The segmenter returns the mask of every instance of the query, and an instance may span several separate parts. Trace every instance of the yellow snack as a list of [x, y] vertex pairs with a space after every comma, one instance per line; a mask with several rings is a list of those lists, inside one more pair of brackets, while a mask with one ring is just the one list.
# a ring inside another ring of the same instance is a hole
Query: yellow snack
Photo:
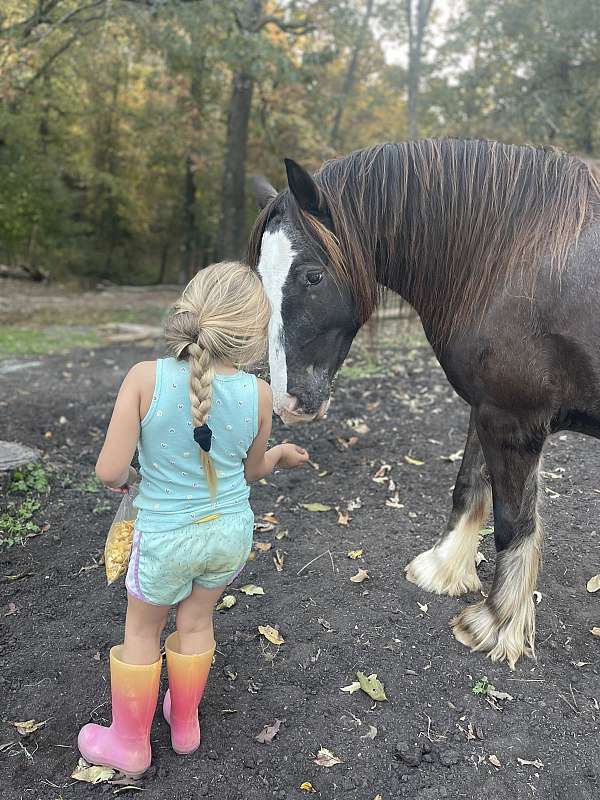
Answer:
[[127, 571], [132, 545], [134, 529], [134, 521], [123, 520], [112, 524], [107, 537], [104, 554], [105, 558], [105, 568], [108, 585], [113, 582]]

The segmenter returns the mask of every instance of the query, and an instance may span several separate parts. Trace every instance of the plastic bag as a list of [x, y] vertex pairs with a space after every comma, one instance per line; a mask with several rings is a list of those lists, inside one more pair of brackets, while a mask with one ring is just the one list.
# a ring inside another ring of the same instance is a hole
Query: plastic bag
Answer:
[[107, 536], [104, 552], [105, 568], [108, 586], [127, 572], [132, 546], [137, 510], [133, 504], [133, 500], [137, 494], [137, 487], [129, 487], [128, 492], [123, 497], [112, 523]]

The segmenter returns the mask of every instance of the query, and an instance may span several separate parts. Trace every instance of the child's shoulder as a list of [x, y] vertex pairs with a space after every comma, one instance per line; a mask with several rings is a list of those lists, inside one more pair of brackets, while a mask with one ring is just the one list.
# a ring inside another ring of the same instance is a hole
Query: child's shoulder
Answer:
[[132, 388], [143, 390], [149, 386], [153, 387], [156, 379], [157, 361], [145, 361], [134, 364], [130, 369], [125, 378], [124, 382]]
[[272, 393], [272, 389], [269, 383], [262, 379], [257, 378], [257, 385], [259, 400], [272, 403], [273, 394]]

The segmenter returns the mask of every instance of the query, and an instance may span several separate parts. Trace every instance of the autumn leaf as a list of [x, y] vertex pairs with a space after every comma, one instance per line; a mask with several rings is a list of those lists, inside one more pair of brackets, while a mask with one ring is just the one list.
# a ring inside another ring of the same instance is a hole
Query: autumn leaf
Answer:
[[276, 526], [279, 522], [278, 518], [271, 512], [269, 512], [263, 515], [262, 515], [261, 519], [268, 523], [275, 524]]
[[71, 775], [73, 779], [94, 784], [109, 781], [115, 774], [115, 770], [109, 767], [101, 766], [91, 766], [82, 758], [80, 758], [77, 766]]
[[24, 737], [28, 736], [37, 730], [45, 726], [48, 720], [47, 719], [40, 722], [37, 722], [33, 719], [21, 722], [17, 721], [8, 721], [8, 723], [14, 726], [20, 736]]
[[600, 637], [600, 627], [593, 627], [590, 632], [595, 636]]
[[317, 757], [314, 762], [316, 764], [323, 767], [329, 768], [344, 762], [336, 756], [329, 750], [325, 748], [321, 748], [318, 752]]
[[301, 504], [303, 508], [311, 512], [324, 512], [329, 511], [333, 508], [331, 506], [323, 504], [319, 502], [315, 502], [311, 503]]
[[339, 510], [339, 508], [336, 508], [338, 515], [337, 523], [342, 526], [347, 526], [351, 518], [348, 512]]
[[258, 628], [259, 633], [265, 637], [268, 641], [275, 645], [279, 646], [283, 644], [285, 640], [281, 636], [278, 630], [269, 625], [265, 626], [259, 625]]
[[264, 595], [265, 593], [263, 588], [259, 586], [252, 584], [248, 584], [241, 587], [240, 591], [249, 596], [260, 595]]
[[357, 672], [357, 677], [360, 684], [360, 688], [375, 701], [383, 701], [387, 700], [384, 688], [384, 686], [378, 678], [376, 673], [368, 676], [361, 672]]
[[369, 578], [368, 571], [361, 568], [360, 567], [355, 575], [350, 577], [350, 581], [357, 583], [361, 583]]
[[299, 785], [300, 789], [306, 792], [316, 793], [316, 791], [311, 783], [307, 781], [306, 781]]
[[260, 742], [270, 744], [278, 733], [282, 724], [285, 720], [276, 719], [272, 725], [266, 725], [258, 735], [256, 735], [255, 739]]
[[496, 755], [492, 754], [488, 756], [488, 761], [492, 764], [498, 769], [501, 767], [501, 763]]
[[282, 529], [284, 530], [280, 530], [275, 533], [275, 538], [278, 540], [283, 540], [284, 538], [288, 538], [288, 529]]
[[518, 757], [517, 760], [519, 764], [523, 766], [530, 765], [535, 767], [540, 770], [544, 765], [539, 759], [531, 760], [523, 759]]
[[391, 465], [387, 464], [382, 464], [375, 474], [372, 479], [375, 483], [383, 484], [386, 482], [388, 474], [391, 470]]
[[232, 608], [236, 604], [237, 600], [234, 595], [228, 594], [230, 595], [225, 595], [217, 605], [215, 610], [224, 610]]
[[349, 694], [352, 694], [361, 689], [361, 685], [359, 681], [355, 681], [347, 686], [340, 688], [340, 691], [345, 692]]
[[405, 455], [404, 458], [405, 462], [411, 465], [414, 465], [419, 466], [424, 465], [425, 462], [421, 460], [413, 458], [413, 457], [409, 455]]
[[462, 449], [448, 455], [440, 456], [440, 459], [453, 463], [462, 459], [464, 452]]
[[600, 574], [598, 574], [589, 579], [586, 585], [586, 588], [589, 593], [594, 593], [600, 590]]
[[422, 612], [425, 614], [427, 614], [428, 610], [428, 604], [421, 604], [421, 603], [417, 601], [417, 604]]
[[282, 572], [284, 568], [284, 559], [285, 557], [283, 551], [277, 548], [273, 557], [273, 561], [276, 568], [277, 572]]
[[352, 559], [357, 559], [362, 557], [365, 550], [361, 549], [355, 549], [357, 550], [352, 550], [347, 553], [348, 557]]
[[256, 541], [253, 545], [254, 549], [258, 551], [265, 552], [271, 549], [272, 545], [270, 542], [262, 542]]

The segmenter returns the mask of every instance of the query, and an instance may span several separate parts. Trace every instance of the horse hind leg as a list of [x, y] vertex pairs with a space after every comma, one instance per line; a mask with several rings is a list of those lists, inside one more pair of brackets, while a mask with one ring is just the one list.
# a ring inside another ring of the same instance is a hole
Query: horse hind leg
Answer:
[[497, 552], [494, 580], [490, 593], [485, 600], [465, 608], [451, 623], [455, 637], [474, 651], [483, 651], [494, 661], [506, 661], [512, 670], [521, 655], [535, 656], [535, 609], [533, 597], [537, 579], [543, 531], [537, 508], [538, 488], [538, 475], [541, 451], [541, 444], [537, 454], [528, 448], [521, 452], [501, 447], [489, 447], [483, 446], [492, 477], [494, 488], [495, 537]]
[[475, 426], [472, 412], [462, 464], [457, 477], [453, 495], [453, 507], [445, 533], [432, 548], [420, 554], [405, 567], [406, 578], [427, 591], [454, 596], [481, 590], [481, 585], [476, 568], [476, 558], [481, 529], [488, 518], [491, 501], [491, 490], [486, 475], [485, 462]]

